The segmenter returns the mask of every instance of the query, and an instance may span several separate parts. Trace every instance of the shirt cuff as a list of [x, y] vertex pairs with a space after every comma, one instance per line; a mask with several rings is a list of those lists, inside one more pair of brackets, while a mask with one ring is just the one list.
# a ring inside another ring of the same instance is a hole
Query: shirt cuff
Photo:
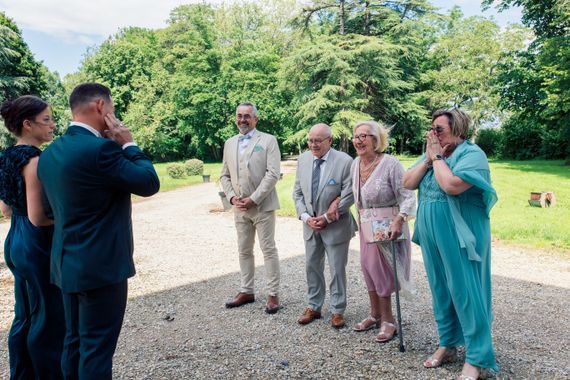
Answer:
[[123, 150], [131, 146], [138, 146], [134, 141], [132, 142], [128, 142], [122, 145], [122, 148]]
[[331, 222], [328, 218], [326, 212], [324, 215], [323, 213], [323, 216], [329, 225]]
[[307, 220], [311, 217], [308, 213], [304, 212], [305, 213], [301, 214], [300, 219], [305, 223], [307, 223]]

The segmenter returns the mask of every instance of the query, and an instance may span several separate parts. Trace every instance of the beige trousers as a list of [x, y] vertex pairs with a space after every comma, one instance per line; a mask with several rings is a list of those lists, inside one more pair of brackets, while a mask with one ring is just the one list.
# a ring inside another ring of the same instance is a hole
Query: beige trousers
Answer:
[[238, 244], [239, 260], [241, 272], [241, 293], [254, 294], [254, 277], [255, 269], [254, 254], [255, 232], [257, 232], [260, 247], [264, 257], [265, 274], [269, 296], [277, 296], [279, 291], [279, 284], [280, 276], [278, 252], [275, 243], [275, 211], [259, 212], [256, 206], [244, 212], [234, 208], [234, 217], [238, 238]]

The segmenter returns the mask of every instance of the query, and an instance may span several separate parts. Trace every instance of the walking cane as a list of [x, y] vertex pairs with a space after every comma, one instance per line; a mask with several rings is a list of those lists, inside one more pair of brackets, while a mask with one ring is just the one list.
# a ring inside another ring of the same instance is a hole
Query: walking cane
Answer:
[[394, 281], [396, 297], [397, 324], [399, 340], [399, 352], [405, 352], [405, 349], [403, 341], [403, 334], [401, 316], [400, 302], [399, 293], [399, 285], [397, 271], [396, 252], [394, 240], [392, 240], [391, 243], [392, 259], [393, 263]]

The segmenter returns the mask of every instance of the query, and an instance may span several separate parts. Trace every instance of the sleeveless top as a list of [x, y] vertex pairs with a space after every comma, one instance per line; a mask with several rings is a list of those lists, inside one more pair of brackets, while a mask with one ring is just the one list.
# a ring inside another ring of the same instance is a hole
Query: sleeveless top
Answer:
[[22, 174], [22, 170], [29, 162], [33, 158], [41, 154], [41, 150], [35, 146], [27, 145], [16, 145], [6, 149], [0, 153], [0, 199], [6, 204], [11, 207], [14, 214], [27, 215], [26, 195], [25, 182]]

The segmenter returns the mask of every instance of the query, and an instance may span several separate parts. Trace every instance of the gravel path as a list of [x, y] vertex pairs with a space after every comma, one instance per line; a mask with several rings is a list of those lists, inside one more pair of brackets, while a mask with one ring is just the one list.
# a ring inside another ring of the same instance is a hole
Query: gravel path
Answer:
[[[262, 254], [255, 246], [259, 274], [256, 279], [257, 302], [240, 308], [228, 310], [223, 307], [224, 302], [236, 293], [239, 286], [239, 270], [232, 213], [221, 212], [216, 185], [209, 183], [168, 192], [135, 203], [133, 209], [135, 234], [137, 275], [130, 281], [129, 301], [123, 328], [115, 358], [115, 377], [119, 379], [220, 379], [235, 378], [262, 379], [313, 378], [452, 379], [462, 369], [460, 361], [434, 370], [423, 369], [421, 362], [438, 346], [429, 290], [419, 251], [415, 246], [413, 254], [413, 272], [417, 293], [413, 298], [402, 300], [406, 353], [399, 353], [397, 340], [381, 346], [374, 342], [375, 330], [357, 334], [348, 328], [337, 331], [330, 327], [330, 315], [325, 305], [324, 318], [307, 326], [299, 326], [295, 321], [305, 307], [304, 249], [300, 222], [292, 218], [278, 218], [276, 239], [281, 260], [283, 309], [273, 317], [263, 313], [265, 297]], [[493, 259], [495, 320], [494, 340], [502, 378], [525, 379], [570, 379], [570, 260], [545, 253], [528, 252], [494, 243]], [[349, 281], [347, 317], [349, 327], [367, 316], [367, 296], [360, 271], [357, 239], [353, 239], [347, 268]], [[0, 261], [0, 378], [8, 378], [7, 332], [12, 316], [12, 279], [4, 263]], [[0, 225], [0, 236], [4, 239], [9, 225], [4, 223]]]

